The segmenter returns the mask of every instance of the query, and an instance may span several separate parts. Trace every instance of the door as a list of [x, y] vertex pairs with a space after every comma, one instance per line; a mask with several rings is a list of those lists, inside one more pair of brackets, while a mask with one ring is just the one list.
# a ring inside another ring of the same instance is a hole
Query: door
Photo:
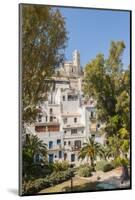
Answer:
[[49, 163], [52, 163], [54, 159], [54, 155], [53, 154], [49, 154]]

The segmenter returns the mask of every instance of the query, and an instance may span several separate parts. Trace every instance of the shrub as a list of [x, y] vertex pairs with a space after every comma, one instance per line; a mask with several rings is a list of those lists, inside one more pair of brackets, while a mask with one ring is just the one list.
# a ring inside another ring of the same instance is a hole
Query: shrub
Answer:
[[53, 165], [53, 170], [56, 172], [68, 170], [69, 166], [69, 163], [66, 161], [61, 161], [63, 162], [56, 161]]
[[91, 171], [92, 173], [92, 168], [89, 166], [81, 166], [78, 171], [78, 175], [84, 177], [90, 177], [92, 175]]
[[96, 171], [103, 171], [105, 165], [108, 164], [108, 161], [102, 160], [103, 161], [98, 161], [96, 164]]
[[59, 183], [63, 183], [62, 182], [67, 180], [71, 178], [74, 174], [73, 173], [73, 169], [69, 169], [65, 171], [55, 172], [54, 172], [50, 175], [48, 175], [44, 178], [37, 179], [33, 181], [28, 181], [27, 183], [23, 184], [23, 194], [34, 194], [43, 189]]
[[108, 163], [109, 164], [104, 165], [103, 170], [103, 172], [106, 172], [110, 171], [114, 168], [112, 164]]
[[45, 178], [41, 178], [37, 179], [33, 181], [28, 181], [27, 183], [23, 184], [23, 194], [34, 194], [41, 190], [41, 189], [46, 188], [52, 185], [51, 184], [51, 183], [49, 179]]

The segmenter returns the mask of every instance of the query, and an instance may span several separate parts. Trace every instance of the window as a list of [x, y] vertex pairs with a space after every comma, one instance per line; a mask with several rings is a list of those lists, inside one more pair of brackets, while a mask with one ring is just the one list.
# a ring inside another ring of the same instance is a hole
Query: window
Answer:
[[77, 95], [68, 95], [68, 101], [75, 101], [79, 98], [78, 97]]
[[97, 117], [96, 116], [95, 113], [96, 115], [95, 111], [91, 111], [90, 117], [93, 118]]
[[47, 123], [48, 118], [46, 115], [46, 121]]
[[53, 156], [53, 154], [49, 154], [49, 163], [53, 163], [54, 154]]
[[49, 141], [49, 149], [53, 148], [53, 141]]
[[75, 148], [81, 148], [81, 141], [80, 140], [77, 140], [74, 142]]
[[61, 140], [59, 138], [57, 141], [57, 145], [61, 144]]
[[64, 133], [68, 132], [66, 131], [65, 129]]
[[62, 151], [59, 151], [59, 158], [62, 158]]
[[91, 113], [91, 118], [93, 118], [94, 114], [92, 110]]
[[65, 101], [65, 96], [61, 97], [63, 98], [63, 101]]
[[50, 116], [50, 122], [53, 122], [53, 118], [54, 117]]
[[71, 143], [69, 140], [68, 143], [69, 147]]
[[38, 118], [38, 122], [41, 122], [42, 120], [42, 115], [39, 114]]
[[66, 146], [66, 141], [64, 141], [64, 146]]
[[77, 121], [77, 118], [74, 118], [74, 123], [78, 122]]
[[77, 129], [71, 129], [71, 134], [77, 134]]
[[94, 133], [90, 135], [92, 136], [90, 137], [95, 138], [95, 134]]
[[36, 154], [35, 158], [35, 162], [40, 162], [40, 155], [38, 154]]
[[67, 118], [63, 118], [63, 123], [66, 124], [67, 122]]
[[53, 109], [51, 107], [50, 109], [50, 114], [54, 113], [53, 112]]
[[71, 154], [71, 162], [74, 162], [75, 160], [75, 154]]
[[68, 159], [67, 158], [67, 153], [64, 153], [64, 160]]

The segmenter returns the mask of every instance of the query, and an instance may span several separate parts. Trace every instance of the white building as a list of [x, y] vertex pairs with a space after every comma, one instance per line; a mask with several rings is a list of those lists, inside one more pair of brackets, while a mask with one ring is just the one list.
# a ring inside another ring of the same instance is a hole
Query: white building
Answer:
[[[94, 102], [91, 98], [90, 102], [84, 103], [84, 99], [81, 87], [81, 80], [83, 80], [79, 77], [80, 69], [80, 55], [76, 50], [73, 55], [74, 55], [72, 65], [69, 63], [65, 65], [65, 69], [68, 76], [72, 73], [77, 76], [74, 78], [69, 79], [64, 77], [56, 78], [56, 77], [49, 81], [51, 85], [50, 92], [48, 92], [48, 100], [39, 105], [40, 112], [38, 116], [35, 124], [31, 124], [27, 129], [27, 133], [32, 133], [37, 135], [41, 139], [48, 145], [48, 159], [50, 163], [57, 160], [66, 160], [73, 164], [78, 165], [80, 161], [78, 161], [78, 154], [80, 149], [87, 138], [95, 134], [97, 130], [96, 121], [96, 114]], [[72, 83], [76, 80], [76, 86]], [[74, 71], [70, 70], [74, 68]]]

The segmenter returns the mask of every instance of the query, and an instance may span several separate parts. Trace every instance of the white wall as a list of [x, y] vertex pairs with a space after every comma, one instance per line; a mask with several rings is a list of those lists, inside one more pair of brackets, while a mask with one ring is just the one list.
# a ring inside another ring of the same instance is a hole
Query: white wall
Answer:
[[[61, 109], [60, 104], [48, 104], [48, 103], [47, 101], [44, 105], [43, 103], [42, 109], [43, 113], [42, 122], [51, 122], [50, 121], [50, 116], [52, 116], [56, 118], [52, 120], [54, 121], [52, 122], [60, 122], [60, 115]], [[52, 114], [50, 113], [50, 109], [52, 109]], [[46, 120], [46, 115], [47, 117], [47, 121]]]
[[79, 100], [75, 101], [63, 101], [62, 105], [63, 103], [63, 113], [77, 113], [79, 109]]
[[[47, 0], [37, 0], [39, 1], [31, 0], [16, 0], [8, 1], [10, 0], [1, 1], [0, 9], [1, 39], [1, 46], [0, 44], [1, 56], [0, 79], [0, 83], [1, 99], [0, 97], [1, 113], [0, 117], [1, 125], [1, 129], [0, 152], [1, 157], [0, 174], [0, 180], [1, 178], [0, 189], [1, 199], [17, 200], [22, 198], [17, 196], [18, 182], [18, 3], [21, 2], [49, 4], [51, 3], [55, 5], [74, 5], [105, 8], [128, 9], [132, 9], [133, 11], [133, 56], [135, 53], [135, 0], [108, 0], [110, 1], [102, 0], [87, 0], [84, 4], [84, 0], [55, 0], [51, 1]], [[120, 199], [125, 200], [130, 199], [134, 199], [135, 193], [135, 163], [135, 137], [133, 137], [133, 146], [132, 150], [133, 154], [132, 158], [133, 168], [133, 190], [121, 191], [104, 192], [84, 193], [68, 194], [41, 196], [25, 197], [25, 199], [36, 200], [42, 200], [46, 198], [49, 200], [63, 200], [63, 198], [66, 200], [70, 199], [71, 200], [85, 199], [86, 200], [92, 199], [93, 200], [108, 200]], [[135, 95], [132, 94], [133, 110], [133, 122], [135, 121]], [[133, 78], [135, 75], [135, 69], [133, 66], [132, 71]], [[10, 113], [10, 120], [7, 121], [7, 113]], [[135, 133], [135, 123], [133, 123], [133, 134]], [[135, 66], [135, 57], [133, 57], [133, 61], [132, 65]], [[133, 94], [135, 94], [135, 87], [133, 87]], [[135, 85], [135, 79], [133, 79], [133, 86]]]
[[[81, 137], [85, 137], [85, 129], [83, 128], [77, 128], [77, 133], [73, 134], [71, 134], [71, 129], [63, 129], [67, 132], [64, 134], [64, 138], [74, 138]], [[76, 128], [75, 127], [75, 129], [76, 129]]]
[[62, 138], [63, 134], [62, 132], [39, 132], [41, 133], [37, 133], [37, 136], [41, 139], [48, 145], [49, 143], [49, 141], [53, 141], [53, 148], [54, 148], [58, 147], [57, 142], [58, 139], [62, 140], [61, 141], [62, 146], [63, 144], [63, 136]]
[[[63, 115], [62, 119], [63, 122], [64, 121], [65, 117], [67, 119], [67, 123], [62, 122], [64, 123], [63, 124], [63, 126], [72, 125], [76, 125], [81, 123], [81, 116], [79, 115], [70, 116], [66, 115]], [[74, 121], [76, 117], [77, 122], [74, 122]], [[78, 114], [79, 114], [79, 113], [78, 112]]]

